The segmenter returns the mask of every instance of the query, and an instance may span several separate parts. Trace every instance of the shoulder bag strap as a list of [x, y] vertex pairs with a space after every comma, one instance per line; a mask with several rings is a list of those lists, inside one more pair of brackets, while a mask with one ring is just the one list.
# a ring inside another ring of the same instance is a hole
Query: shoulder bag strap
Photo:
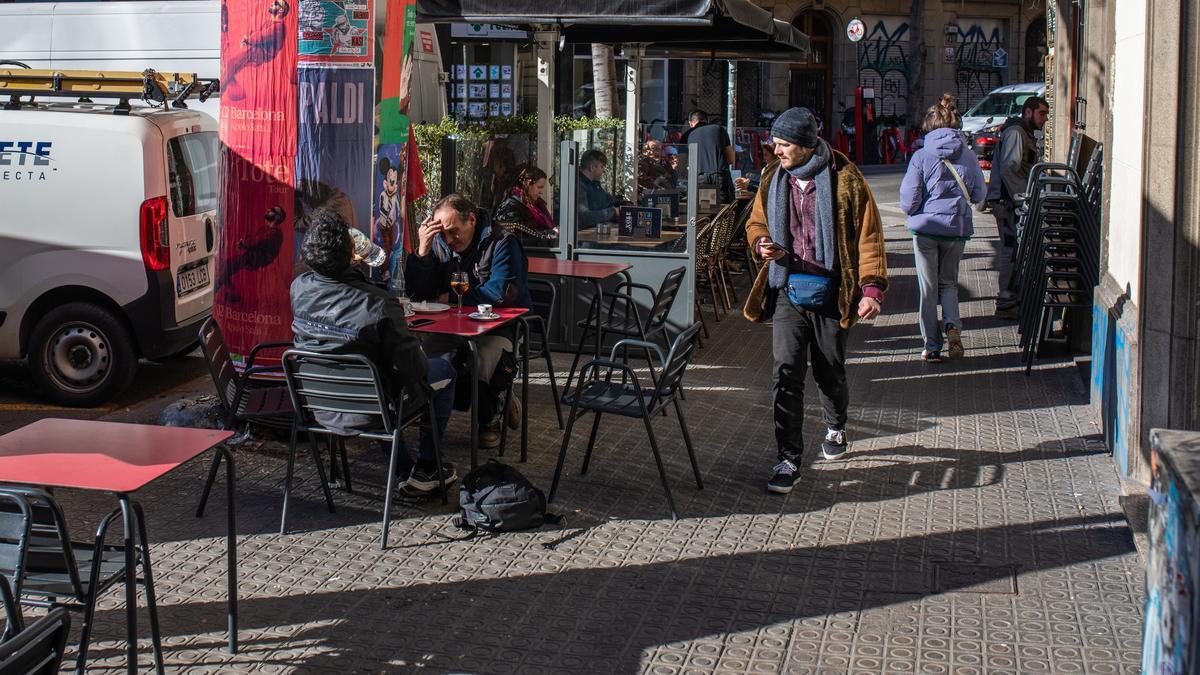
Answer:
[[941, 161], [950, 171], [954, 178], [968, 204], [974, 205], [970, 197], [970, 193], [956, 167], [947, 159], [943, 158]]

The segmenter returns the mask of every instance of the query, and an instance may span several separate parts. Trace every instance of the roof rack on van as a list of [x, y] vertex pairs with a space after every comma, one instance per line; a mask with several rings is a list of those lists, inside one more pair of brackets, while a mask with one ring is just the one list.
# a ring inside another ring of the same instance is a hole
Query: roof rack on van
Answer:
[[54, 98], [73, 98], [81, 102], [91, 102], [95, 98], [117, 99], [118, 103], [112, 111], [116, 114], [127, 114], [131, 111], [130, 100], [137, 99], [163, 107], [186, 108], [186, 100], [193, 95], [202, 102], [219, 90], [219, 80], [215, 78], [200, 78], [194, 73], [161, 73], [151, 69], [140, 72], [128, 71], [70, 71], [27, 69], [0, 69], [0, 96], [8, 96], [9, 100], [4, 105], [4, 109], [19, 109], [22, 104], [21, 96], [29, 97], [25, 104], [33, 103], [35, 97]]

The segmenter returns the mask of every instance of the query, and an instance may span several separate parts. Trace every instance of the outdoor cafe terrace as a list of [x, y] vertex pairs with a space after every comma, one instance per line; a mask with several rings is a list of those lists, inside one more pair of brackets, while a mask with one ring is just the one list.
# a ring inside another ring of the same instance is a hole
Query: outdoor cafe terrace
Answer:
[[[710, 334], [685, 375], [685, 408], [705, 489], [697, 490], [673, 411], [653, 421], [680, 518], [672, 521], [641, 420], [605, 416], [587, 475], [579, 473], [590, 417], [578, 423], [552, 510], [565, 522], [532, 531], [468, 537], [452, 525], [456, 502], [399, 500], [385, 551], [379, 548], [383, 458], [370, 442], [349, 441], [354, 493], [334, 489], [335, 514], [327, 511], [311, 460], [299, 456], [286, 536], [279, 534], [280, 498], [286, 463], [286, 437], [259, 431], [233, 447], [237, 460], [239, 652], [226, 652], [225, 478], [219, 478], [203, 518], [194, 515], [209, 463], [193, 461], [137, 493], [146, 513], [167, 670], [195, 672], [757, 672], [1138, 672], [1143, 567], [1115, 500], [1117, 479], [1089, 412], [1084, 386], [1071, 362], [1045, 361], [1027, 378], [1018, 360], [1014, 326], [992, 321], [987, 290], [996, 284], [987, 263], [996, 232], [989, 220], [967, 247], [962, 275], [969, 358], [931, 369], [913, 356], [917, 343], [911, 241], [903, 228], [887, 227], [891, 281], [886, 314], [850, 333], [850, 451], [842, 460], [811, 460], [793, 494], [783, 498], [763, 490], [774, 455], [769, 403], [770, 328], [744, 321], [736, 309], [717, 323], [705, 305]], [[504, 460], [548, 490], [562, 439], [541, 361], [531, 371], [528, 462], [519, 464], [519, 433], [509, 434]], [[112, 589], [101, 598], [88, 665], [89, 672], [120, 671], [126, 667], [124, 593]], [[74, 533], [88, 535], [113, 503], [97, 493], [57, 491]], [[442, 448], [464, 473], [469, 461], [468, 415], [455, 413]], [[140, 620], [139, 666], [151, 666], [147, 623]], [[807, 420], [819, 420], [819, 406], [810, 386]], [[560, 386], [571, 356], [555, 353]]]

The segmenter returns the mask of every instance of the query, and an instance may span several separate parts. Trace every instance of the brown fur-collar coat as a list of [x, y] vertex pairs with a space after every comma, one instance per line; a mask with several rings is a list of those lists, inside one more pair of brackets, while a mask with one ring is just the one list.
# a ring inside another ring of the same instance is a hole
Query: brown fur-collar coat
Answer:
[[[841, 279], [838, 301], [842, 328], [849, 328], [857, 319], [857, 307], [862, 295], [862, 286], [875, 283], [885, 292], [888, 286], [885, 244], [881, 219], [871, 191], [861, 172], [844, 154], [833, 150], [835, 172], [833, 178], [836, 185], [835, 226], [837, 234], [837, 249]], [[770, 237], [766, 218], [768, 194], [772, 178], [779, 165], [777, 161], [764, 168], [758, 189], [746, 227], [747, 239], [752, 251], [757, 255], [756, 243], [760, 237]], [[757, 321], [763, 293], [768, 292], [766, 279], [769, 263], [763, 266], [746, 305], [744, 312], [749, 319]]]

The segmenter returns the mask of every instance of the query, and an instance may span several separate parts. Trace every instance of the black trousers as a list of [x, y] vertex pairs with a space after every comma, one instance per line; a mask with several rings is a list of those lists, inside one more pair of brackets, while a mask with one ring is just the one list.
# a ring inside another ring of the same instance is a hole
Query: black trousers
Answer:
[[779, 459], [787, 459], [799, 465], [803, 453], [804, 387], [809, 362], [820, 393], [824, 424], [828, 427], [841, 429], [846, 424], [849, 396], [845, 368], [846, 331], [841, 328], [837, 307], [815, 310], [793, 306], [785, 293], [781, 293], [772, 322], [773, 336], [773, 401], [774, 423]]

